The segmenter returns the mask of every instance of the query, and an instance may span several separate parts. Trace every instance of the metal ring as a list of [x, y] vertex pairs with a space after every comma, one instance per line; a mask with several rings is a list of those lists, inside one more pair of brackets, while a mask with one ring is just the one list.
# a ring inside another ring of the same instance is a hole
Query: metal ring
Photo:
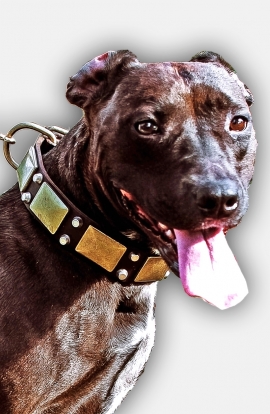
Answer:
[[[22, 129], [27, 128], [35, 130], [47, 136], [51, 142], [52, 145], [55, 146], [57, 145], [58, 141], [55, 135], [48, 129], [31, 122], [22, 122], [13, 127], [6, 135], [7, 138], [12, 138], [13, 135], [18, 131]], [[4, 141], [3, 144], [3, 149], [4, 155], [9, 164], [15, 169], [17, 169], [19, 165], [12, 157], [10, 153], [10, 147], [9, 149], [10, 142]], [[63, 133], [66, 131], [59, 128], [59, 131], [57, 131], [58, 127], [52, 127], [55, 131]]]

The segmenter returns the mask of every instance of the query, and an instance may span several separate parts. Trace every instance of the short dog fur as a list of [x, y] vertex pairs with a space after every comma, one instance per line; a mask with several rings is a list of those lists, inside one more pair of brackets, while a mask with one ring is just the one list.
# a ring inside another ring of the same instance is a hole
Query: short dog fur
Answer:
[[[158, 249], [173, 271], [177, 274], [177, 254], [172, 238], [156, 225], [160, 222], [170, 228], [193, 230], [208, 220], [230, 229], [239, 223], [248, 206], [247, 190], [252, 178], [256, 144], [249, 107], [252, 102], [252, 95], [245, 85], [240, 82], [230, 65], [217, 54], [206, 52], [196, 55], [190, 62], [140, 63], [130, 51], [107, 52], [90, 61], [70, 80], [67, 90], [67, 100], [83, 109], [83, 117], [54, 148], [44, 156], [44, 163], [51, 178], [74, 204], [99, 224], [102, 231], [121, 243], [144, 248], [150, 252]], [[157, 283], [131, 284], [125, 285], [110, 279], [103, 269], [76, 253], [65, 251], [29, 213], [21, 201], [18, 186], [2, 195], [0, 202], [0, 330], [1, 334], [0, 351], [0, 411], [4, 414], [36, 414], [69, 413], [108, 414], [113, 413], [142, 372], [154, 342], [154, 302]], [[222, 208], [228, 197], [237, 200], [237, 208], [229, 213]], [[242, 131], [229, 128], [232, 121], [246, 123]], [[132, 194], [132, 200], [125, 197], [125, 193]]]

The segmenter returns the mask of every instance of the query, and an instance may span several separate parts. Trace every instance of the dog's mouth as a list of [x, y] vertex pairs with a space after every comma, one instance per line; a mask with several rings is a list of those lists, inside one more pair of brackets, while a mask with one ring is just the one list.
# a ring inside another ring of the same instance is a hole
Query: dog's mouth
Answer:
[[247, 295], [248, 291], [246, 282], [238, 265], [227, 243], [225, 236], [225, 225], [220, 221], [215, 221], [211, 220], [205, 221], [195, 229], [190, 230], [174, 229], [154, 219], [142, 209], [131, 194], [121, 188], [120, 192], [123, 206], [127, 209], [130, 216], [148, 235], [151, 231], [152, 239], [163, 256], [175, 273], [175, 266], [172, 266], [172, 262], [178, 261], [179, 274], [185, 291], [189, 296], [198, 297], [221, 309], [228, 308], [237, 304]]
[[[148, 233], [150, 232], [153, 236], [155, 240], [159, 245], [163, 244], [167, 246], [170, 246], [173, 250], [177, 259], [177, 245], [175, 233], [173, 228], [170, 228], [166, 225], [156, 220], [146, 213], [139, 205], [134, 199], [131, 194], [124, 190], [120, 189], [121, 196], [121, 200], [123, 205], [126, 209], [131, 219]], [[176, 274], [178, 269], [175, 269]]]

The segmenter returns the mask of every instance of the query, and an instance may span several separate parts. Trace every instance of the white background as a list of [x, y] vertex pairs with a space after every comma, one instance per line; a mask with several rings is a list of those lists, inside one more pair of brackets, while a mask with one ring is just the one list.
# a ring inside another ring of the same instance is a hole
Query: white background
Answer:
[[[198, 0], [184, 1], [139, 0], [131, 2], [120, 0], [107, 1], [65, 0], [28, 1], [0, 0], [0, 132], [5, 133], [14, 125], [22, 121], [33, 121], [42, 125], [58, 125], [67, 128], [73, 126], [80, 116], [80, 111], [65, 100], [65, 88], [69, 78], [88, 60], [108, 50], [128, 49], [134, 52], [141, 61], [186, 61], [203, 49], [217, 52], [236, 68], [240, 78], [250, 87], [256, 99], [252, 110], [259, 146], [254, 179], [250, 192], [250, 208], [241, 225], [229, 233], [228, 239], [248, 282], [250, 294], [239, 306], [225, 311], [218, 310], [197, 299], [192, 299], [184, 294], [179, 280], [173, 276], [159, 284], [157, 300], [157, 329], [156, 342], [144, 374], [119, 408], [117, 414], [181, 413], [188, 414], [200, 413], [215, 414], [269, 413], [270, 403], [269, 381], [270, 373], [269, 355], [270, 351], [269, 318], [270, 314], [269, 247], [269, 191], [270, 167], [267, 160], [270, 156], [268, 122], [270, 118], [269, 97], [269, 41], [270, 29], [267, 2]], [[15, 172], [5, 161], [0, 150], [0, 194], [15, 182]], [[30, 143], [23, 134], [17, 137], [19, 142], [11, 151], [19, 162]], [[31, 134], [32, 142], [37, 134]]]

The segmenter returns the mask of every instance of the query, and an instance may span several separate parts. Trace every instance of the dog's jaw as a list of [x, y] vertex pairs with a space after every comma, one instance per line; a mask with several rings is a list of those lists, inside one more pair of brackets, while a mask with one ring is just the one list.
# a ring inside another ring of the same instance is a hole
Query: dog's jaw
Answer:
[[[205, 301], [221, 309], [225, 309], [234, 306], [244, 299], [248, 292], [247, 285], [239, 267], [226, 241], [224, 233], [224, 226], [221, 220], [210, 220], [203, 222], [199, 229], [193, 230], [189, 230], [169, 229], [166, 225], [151, 218], [135, 201], [133, 196], [128, 192], [121, 189], [122, 200], [124, 205], [130, 213], [132, 219], [138, 222], [141, 227], [148, 233], [165, 259], [169, 264], [174, 273], [179, 274], [185, 291], [188, 295], [201, 298]], [[178, 267], [176, 264], [178, 258]]]

